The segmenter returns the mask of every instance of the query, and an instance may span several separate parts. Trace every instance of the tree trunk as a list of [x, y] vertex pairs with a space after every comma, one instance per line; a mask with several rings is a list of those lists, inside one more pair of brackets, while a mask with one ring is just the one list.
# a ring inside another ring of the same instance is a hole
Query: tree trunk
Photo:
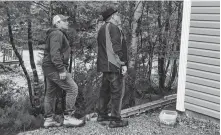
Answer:
[[[174, 42], [175, 42], [174, 45], [175, 43], [175, 47], [172, 47], [173, 50], [178, 51], [179, 51], [179, 43], [180, 45], [179, 41], [180, 37], [179, 33], [180, 35], [179, 30], [181, 25], [180, 25], [182, 17], [182, 2], [179, 2], [178, 9], [178, 15], [176, 30]], [[172, 72], [171, 78], [168, 84], [168, 90], [170, 90], [175, 79], [177, 75], [177, 59], [176, 57], [173, 61]]]
[[41, 88], [39, 84], [39, 79], [38, 74], [37, 72], [35, 63], [34, 58], [33, 48], [32, 41], [32, 30], [31, 32], [32, 25], [31, 25], [32, 23], [30, 17], [28, 19], [28, 46], [29, 50], [30, 64], [32, 69], [33, 75], [34, 84], [33, 87], [34, 85], [33, 89], [34, 93], [33, 94], [33, 103], [35, 108], [40, 109], [41, 105], [40, 99], [41, 97]]
[[29, 75], [26, 68], [25, 68], [23, 60], [21, 56], [17, 50], [14, 43], [13, 35], [12, 31], [11, 22], [10, 12], [7, 3], [5, 6], [8, 19], [7, 18], [8, 24], [8, 29], [10, 41], [12, 46], [13, 50], [18, 58], [19, 60], [19, 62], [22, 68], [24, 73], [27, 80], [28, 87], [29, 93], [30, 102], [32, 107], [34, 107], [33, 104], [33, 100], [32, 96], [33, 98], [33, 93], [32, 89], [31, 82]]
[[53, 11], [53, 7], [52, 2], [54, 1], [49, 1], [49, 7], [50, 5], [49, 14], [49, 19], [50, 25], [52, 25]]
[[132, 35], [131, 33], [132, 37], [130, 50], [131, 58], [129, 63], [129, 67], [132, 68], [134, 68], [136, 71], [136, 66], [135, 64], [137, 56], [137, 52], [138, 40], [138, 36], [139, 34], [137, 30], [139, 23], [138, 25], [138, 20], [139, 20], [142, 14], [143, 6], [142, 2], [140, 1], [136, 1], [136, 3], [134, 15], [132, 25]]
[[168, 69], [170, 63], [169, 59], [165, 68], [166, 60], [165, 61], [166, 54], [166, 50], [168, 45], [169, 29], [170, 23], [170, 19], [172, 12], [172, 1], [169, 1], [168, 3], [167, 10], [167, 14], [165, 22], [164, 38], [163, 39], [162, 30], [163, 28], [161, 23], [162, 9], [162, 3], [160, 2], [158, 2], [158, 9], [159, 13], [158, 20], [158, 24], [161, 31], [160, 30], [159, 42], [160, 40], [159, 44], [160, 44], [158, 60], [158, 65], [159, 81], [159, 88], [162, 95], [164, 95], [165, 85], [166, 76], [167, 72], [167, 67]]
[[31, 21], [29, 17], [28, 22], [28, 46], [29, 50], [30, 62], [31, 67], [33, 72], [34, 82], [38, 83], [39, 81], [38, 75], [37, 72], [35, 63], [34, 58], [33, 48], [32, 41], [32, 33], [31, 29], [32, 25], [31, 27]]
[[129, 103], [130, 106], [134, 106], [135, 104], [135, 95], [136, 89], [134, 84], [135, 84], [136, 77], [137, 63], [137, 54], [138, 38], [139, 33], [138, 30], [138, 26], [141, 26], [137, 23], [141, 21], [138, 21], [140, 18], [142, 14], [143, 8], [143, 3], [140, 1], [136, 1], [135, 10], [133, 18], [132, 27], [132, 37], [130, 49], [129, 49], [131, 56], [129, 63], [129, 70], [128, 72], [131, 78], [131, 80], [130, 82], [134, 85], [130, 88], [132, 88], [132, 91]]
[[159, 14], [157, 19], [158, 21], [158, 26], [160, 30], [159, 35], [159, 48], [158, 52], [159, 50], [158, 59], [158, 67], [159, 83], [159, 87], [160, 93], [163, 97], [164, 93], [163, 91], [164, 89], [165, 76], [164, 71], [164, 62], [163, 51], [163, 47], [165, 47], [161, 44], [163, 44], [162, 31], [162, 24], [161, 20], [162, 16], [161, 18], [162, 14], [162, 5], [161, 1], [158, 1], [158, 12]]

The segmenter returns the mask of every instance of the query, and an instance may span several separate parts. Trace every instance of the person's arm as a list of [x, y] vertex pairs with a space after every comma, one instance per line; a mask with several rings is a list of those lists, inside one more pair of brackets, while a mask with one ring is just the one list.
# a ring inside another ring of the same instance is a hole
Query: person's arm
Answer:
[[60, 73], [62, 73], [66, 71], [64, 64], [63, 64], [61, 52], [62, 40], [63, 34], [59, 31], [58, 33], [57, 31], [53, 33], [52, 34], [50, 38], [50, 51], [51, 59], [56, 68], [59, 72]]

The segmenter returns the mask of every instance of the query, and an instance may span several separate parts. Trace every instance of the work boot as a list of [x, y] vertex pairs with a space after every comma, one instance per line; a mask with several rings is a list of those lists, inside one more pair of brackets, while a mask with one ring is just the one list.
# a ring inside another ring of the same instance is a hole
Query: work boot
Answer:
[[80, 127], [85, 125], [85, 120], [78, 119], [72, 116], [66, 115], [65, 114], [64, 119], [63, 125], [67, 127]]
[[58, 127], [62, 125], [62, 124], [54, 120], [53, 117], [47, 117], [49, 118], [45, 118], [44, 125], [45, 128], [54, 127]]
[[111, 121], [112, 119], [112, 117], [107, 115], [98, 115], [97, 120], [98, 122], [107, 121]]
[[115, 118], [115, 120], [110, 121], [109, 126], [111, 128], [124, 127], [128, 125], [128, 121], [127, 120], [123, 120], [120, 118]]

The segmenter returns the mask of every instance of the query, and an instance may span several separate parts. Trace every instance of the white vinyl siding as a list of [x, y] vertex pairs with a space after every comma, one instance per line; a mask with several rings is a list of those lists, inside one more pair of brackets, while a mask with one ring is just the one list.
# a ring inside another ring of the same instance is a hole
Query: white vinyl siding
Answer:
[[191, 5], [190, 23], [189, 38], [188, 47], [187, 64], [185, 94], [185, 109], [206, 115], [215, 118], [220, 119], [220, 58], [220, 1], [193, 1]]

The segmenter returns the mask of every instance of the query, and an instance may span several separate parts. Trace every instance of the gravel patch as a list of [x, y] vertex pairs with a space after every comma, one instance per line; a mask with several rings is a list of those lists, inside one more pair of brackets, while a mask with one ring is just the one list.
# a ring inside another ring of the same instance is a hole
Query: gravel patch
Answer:
[[138, 116], [135, 116], [131, 118], [127, 118], [129, 122], [129, 126], [121, 128], [116, 128], [112, 129], [107, 126], [103, 126], [99, 124], [95, 121], [88, 121], [84, 127], [76, 128], [66, 128], [62, 127], [56, 128], [52, 128], [46, 129], [42, 128], [32, 131], [30, 131], [17, 134], [20, 135], [219, 135], [219, 125], [209, 122], [205, 122], [189, 119], [185, 117], [179, 119], [175, 127], [161, 127], [158, 116], [159, 116], [159, 113], [154, 113], [150, 114], [142, 114]]

